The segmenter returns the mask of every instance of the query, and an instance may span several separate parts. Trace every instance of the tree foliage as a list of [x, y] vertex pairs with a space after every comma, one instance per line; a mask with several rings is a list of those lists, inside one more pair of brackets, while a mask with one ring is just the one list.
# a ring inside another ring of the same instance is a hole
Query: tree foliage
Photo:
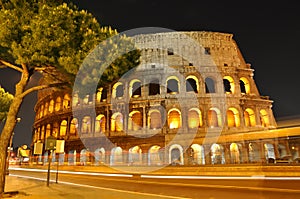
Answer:
[[10, 106], [14, 97], [13, 96], [13, 95], [7, 92], [0, 86], [0, 122], [4, 120], [6, 117]]

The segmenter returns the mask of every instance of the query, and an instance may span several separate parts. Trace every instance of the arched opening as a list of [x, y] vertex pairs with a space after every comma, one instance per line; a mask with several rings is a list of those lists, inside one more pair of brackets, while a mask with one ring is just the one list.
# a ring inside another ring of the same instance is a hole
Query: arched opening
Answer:
[[261, 161], [261, 158], [260, 151], [259, 147], [257, 143], [249, 143], [248, 148], [249, 148], [248, 152], [249, 150], [249, 161], [252, 163], [256, 163]]
[[87, 165], [87, 164], [89, 161], [89, 153], [87, 149], [82, 149], [80, 153], [80, 165]]
[[97, 148], [94, 153], [95, 161], [95, 165], [99, 165], [105, 163], [105, 149], [103, 148]]
[[63, 109], [67, 109], [70, 108], [70, 102], [71, 100], [69, 95], [67, 94], [65, 94], [63, 100]]
[[224, 150], [222, 146], [218, 144], [213, 144], [211, 147], [211, 160], [212, 164], [225, 164]]
[[197, 128], [202, 126], [203, 124], [202, 120], [202, 116], [200, 110], [195, 108], [193, 108], [189, 110], [188, 115], [188, 127], [191, 128]]
[[48, 102], [45, 103], [44, 112], [44, 116], [46, 116], [48, 114], [49, 106]]
[[114, 113], [111, 118], [111, 131], [113, 131], [118, 132], [123, 131], [123, 115], [121, 113], [117, 112], [118, 113]]
[[135, 97], [140, 97], [141, 95], [141, 84], [140, 80], [135, 80], [137, 79], [133, 80], [132, 80], [129, 85], [129, 96], [132, 97], [137, 98]]
[[279, 157], [282, 158], [286, 158], [288, 155], [286, 148], [286, 146], [282, 144], [279, 144], [277, 145], [278, 149]]
[[250, 92], [250, 84], [247, 78], [243, 77], [241, 78], [240, 79], [240, 89], [242, 94], [249, 94]]
[[123, 163], [123, 151], [121, 147], [116, 147], [111, 150], [110, 165], [118, 165]]
[[70, 136], [73, 136], [78, 135], [78, 122], [77, 118], [73, 118], [71, 121], [70, 128]]
[[261, 126], [264, 127], [268, 127], [269, 125], [269, 116], [266, 110], [262, 109], [261, 111], [260, 109], [260, 114]]
[[231, 163], [235, 164], [239, 164], [240, 162], [241, 157], [240, 156], [240, 152], [238, 144], [234, 143], [233, 142], [230, 146], [230, 151]]
[[68, 154], [68, 165], [76, 165], [76, 157], [77, 155], [75, 150], [70, 150]]
[[205, 163], [205, 158], [204, 147], [202, 145], [196, 144], [192, 144], [194, 145], [191, 145], [192, 152], [191, 156], [192, 160], [192, 164], [200, 165], [204, 165]]
[[117, 82], [116, 85], [115, 83], [112, 89], [112, 97], [115, 98], [119, 98], [123, 97], [124, 93], [124, 87], [122, 83], [121, 82]]
[[245, 125], [247, 127], [255, 127], [256, 125], [256, 121], [255, 114], [253, 110], [249, 108], [248, 108], [244, 111], [244, 115]]
[[273, 144], [267, 143], [264, 144], [265, 156], [267, 163], [275, 163], [275, 152]]
[[235, 86], [233, 78], [229, 76], [226, 76], [223, 78], [224, 92], [228, 94], [233, 94], [235, 91]]
[[62, 101], [61, 97], [57, 97], [56, 99], [55, 106], [55, 111], [59, 111], [61, 109], [61, 105]]
[[129, 130], [135, 130], [133, 131], [140, 130], [142, 127], [143, 121], [142, 114], [138, 111], [133, 111], [129, 114], [128, 129]]
[[179, 82], [176, 77], [176, 80], [175, 77], [170, 77], [169, 79], [168, 77], [167, 84], [167, 93], [174, 94], [179, 93]]
[[215, 83], [213, 79], [208, 77], [205, 79], [205, 89], [206, 93], [215, 93]]
[[240, 125], [240, 119], [238, 110], [234, 108], [229, 108], [227, 111], [227, 123], [228, 127], [239, 127]]
[[148, 165], [161, 165], [162, 163], [163, 157], [162, 159], [163, 153], [159, 151], [161, 147], [157, 145], [152, 146], [149, 150], [148, 155]]
[[[79, 104], [79, 99], [78, 94], [74, 94], [72, 100], [72, 106], [78, 106]], [[50, 111], [50, 108], [49, 109]]]
[[95, 133], [101, 133], [106, 131], [106, 119], [104, 115], [103, 114], [99, 114], [96, 118], [95, 123]]
[[129, 155], [128, 160], [130, 165], [141, 165], [142, 163], [142, 151], [140, 147], [139, 146], [135, 146], [129, 149]]
[[214, 127], [218, 127], [222, 126], [222, 123], [221, 114], [219, 110], [220, 109], [215, 108], [211, 108], [208, 112], [208, 126], [212, 128]]
[[176, 129], [181, 127], [181, 114], [179, 110], [177, 109], [171, 109], [168, 113], [168, 125], [170, 129]]
[[148, 123], [148, 127], [151, 129], [158, 129], [162, 128], [162, 119], [160, 111], [156, 110], [153, 110], [149, 111]]
[[160, 84], [158, 79], [155, 79], [151, 80], [151, 81], [149, 85], [149, 95], [155, 95], [160, 94]]
[[169, 162], [170, 164], [179, 165], [183, 165], [184, 163], [183, 154], [183, 150], [182, 146], [181, 146], [177, 144], [173, 144], [169, 149]]
[[189, 76], [186, 80], [186, 92], [193, 92], [198, 93], [198, 87], [199, 89], [198, 83], [198, 79], [194, 76]]
[[49, 107], [49, 113], [53, 113], [54, 109], [54, 101], [53, 98], [50, 102]]
[[59, 136], [61, 137], [65, 137], [65, 136], [67, 132], [67, 121], [65, 120], [63, 120], [60, 125], [60, 129]]
[[39, 118], [42, 118], [43, 117], [44, 109], [44, 105], [41, 105], [39, 112]]
[[90, 116], [86, 116], [82, 119], [81, 128], [81, 133], [91, 133], [91, 118]]
[[51, 125], [49, 124], [47, 124], [46, 129], [46, 138], [48, 138], [51, 134]]

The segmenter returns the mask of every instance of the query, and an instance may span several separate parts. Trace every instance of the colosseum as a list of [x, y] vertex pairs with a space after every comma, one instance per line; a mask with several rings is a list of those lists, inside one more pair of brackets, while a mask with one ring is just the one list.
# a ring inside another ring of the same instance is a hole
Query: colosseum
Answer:
[[[59, 155], [59, 164], [76, 165], [166, 165], [170, 164], [189, 165], [237, 164], [266, 163], [286, 158], [293, 161], [298, 158], [299, 145], [286, 139], [287, 133], [279, 131], [272, 110], [272, 100], [267, 96], [261, 96], [254, 80], [254, 71], [244, 59], [237, 44], [233, 38], [233, 34], [207, 31], [167, 32], [148, 34], [140, 34], [132, 37], [136, 45], [141, 51], [140, 64], [134, 71], [124, 75], [119, 81], [98, 89], [94, 95], [87, 95], [83, 100], [71, 91], [39, 91], [38, 98], [35, 108], [36, 115], [33, 130], [32, 149], [39, 143], [45, 143], [47, 137], [53, 136], [59, 140], [65, 140], [64, 152]], [[43, 149], [43, 155], [33, 154], [39, 162], [46, 162], [49, 153]]]

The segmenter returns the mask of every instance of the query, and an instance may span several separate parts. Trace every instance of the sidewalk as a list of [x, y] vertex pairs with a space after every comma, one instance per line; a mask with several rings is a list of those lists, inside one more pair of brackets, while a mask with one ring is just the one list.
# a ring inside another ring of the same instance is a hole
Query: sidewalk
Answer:
[[103, 190], [91, 189], [87, 187], [82, 187], [73, 185], [69, 185], [60, 183], [56, 184], [55, 182], [50, 182], [49, 187], [47, 186], [47, 182], [33, 179], [27, 179], [19, 177], [8, 175], [6, 178], [6, 184], [5, 188], [6, 196], [3, 198], [24, 199], [88, 199], [101, 198], [101, 199], [105, 198], [109, 199], [114, 198], [109, 196], [109, 193], [105, 193]]

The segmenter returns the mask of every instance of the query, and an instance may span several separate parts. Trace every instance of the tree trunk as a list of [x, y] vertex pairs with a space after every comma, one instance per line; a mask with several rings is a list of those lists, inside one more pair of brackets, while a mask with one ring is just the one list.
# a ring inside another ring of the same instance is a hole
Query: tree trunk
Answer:
[[5, 120], [5, 124], [3, 128], [2, 132], [0, 136], [0, 199], [3, 192], [4, 194], [5, 188], [6, 165], [7, 161], [7, 152], [10, 140], [13, 132], [16, 125], [17, 116], [24, 98], [23, 91], [24, 93], [25, 88], [28, 83], [29, 77], [29, 76], [25, 69], [22, 74], [21, 80], [20, 80], [18, 84], [16, 84], [16, 89], [15, 96], [10, 107], [9, 111], [7, 115], [7, 119]]

